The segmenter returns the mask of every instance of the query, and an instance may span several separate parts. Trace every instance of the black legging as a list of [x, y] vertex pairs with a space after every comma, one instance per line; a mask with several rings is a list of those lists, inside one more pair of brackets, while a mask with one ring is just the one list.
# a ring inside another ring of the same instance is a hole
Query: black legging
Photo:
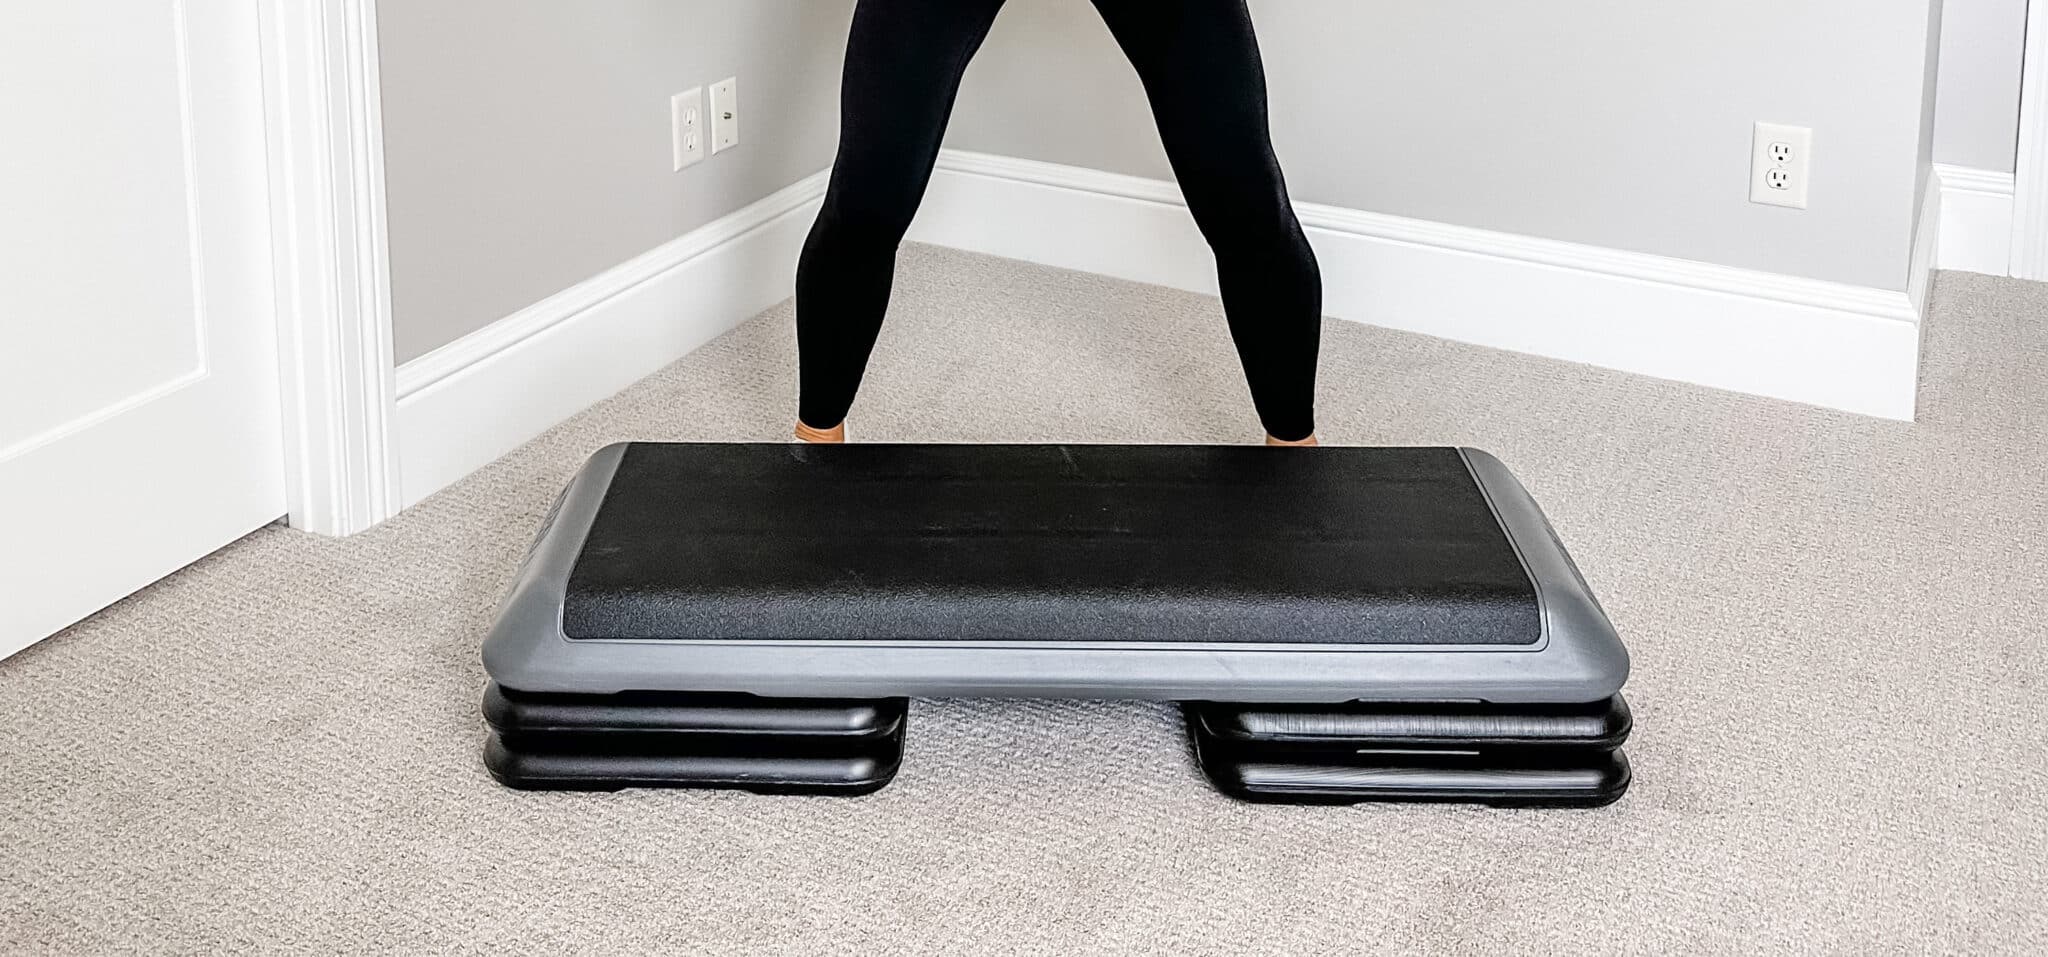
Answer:
[[[1292, 209], [1270, 139], [1263, 66], [1246, 0], [1093, 0], [1142, 80], [1169, 157], [1193, 216], [1216, 256], [1221, 297], [1259, 416], [1271, 436], [1292, 442], [1312, 435], [1322, 293], [1319, 265]], [[881, 328], [892, 285], [895, 256], [928, 184], [964, 71], [989, 31], [1004, 0], [860, 0], [852, 25], [843, 83], [841, 140], [824, 206], [804, 248], [796, 286], [801, 376], [800, 420], [826, 430], [845, 420]]]

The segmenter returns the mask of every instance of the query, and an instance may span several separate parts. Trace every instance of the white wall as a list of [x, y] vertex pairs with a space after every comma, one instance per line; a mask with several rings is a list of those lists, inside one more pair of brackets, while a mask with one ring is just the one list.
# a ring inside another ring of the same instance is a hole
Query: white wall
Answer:
[[1946, 0], [1936, 127], [1935, 158], [1937, 162], [2000, 172], [2014, 170], [2027, 7], [2027, 0]]

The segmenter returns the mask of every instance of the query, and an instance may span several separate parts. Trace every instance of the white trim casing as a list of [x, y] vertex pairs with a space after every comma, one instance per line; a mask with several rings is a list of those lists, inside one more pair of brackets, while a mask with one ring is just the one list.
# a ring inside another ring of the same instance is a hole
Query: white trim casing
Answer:
[[[1942, 219], [1943, 193], [1937, 174], [1929, 177], [1923, 188], [1914, 222], [1915, 227], [1911, 242], [1906, 289], [1906, 296], [1916, 324], [1928, 314], [1933, 289], [1939, 249], [1945, 224]], [[1915, 389], [1917, 393], [1917, 359], [1916, 355]]]
[[2021, 98], [2021, 114], [2016, 168], [2009, 274], [2019, 278], [2048, 281], [2048, 0], [2029, 0]]
[[[1333, 317], [1898, 420], [1913, 417], [1916, 390], [1920, 307], [1933, 244], [1934, 216], [1924, 215], [1914, 277], [1903, 277], [1898, 290], [1876, 289], [1309, 204], [1297, 208], [1323, 261], [1327, 313]], [[1173, 183], [1005, 157], [947, 151], [912, 239], [1211, 294], [1216, 293], [1213, 260]]]
[[293, 527], [340, 536], [366, 529], [398, 512], [400, 499], [392, 432], [395, 398], [375, 0], [261, 0], [267, 123], [289, 518]]
[[419, 502], [579, 412], [655, 372], [731, 328], [790, 297], [799, 253], [824, 192], [827, 176], [820, 172], [753, 204], [408, 363], [398, 369], [397, 428], [405, 506]]
[[1943, 164], [1935, 166], [1941, 193], [1941, 234], [1938, 268], [2005, 276], [2010, 274], [2014, 216], [2015, 178], [2013, 174]]

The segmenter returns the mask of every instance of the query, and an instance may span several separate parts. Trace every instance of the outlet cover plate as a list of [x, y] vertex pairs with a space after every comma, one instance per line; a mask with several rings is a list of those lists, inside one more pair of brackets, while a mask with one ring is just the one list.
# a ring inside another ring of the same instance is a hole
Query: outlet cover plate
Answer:
[[1752, 154], [1751, 201], [1760, 204], [1800, 209], [1808, 208], [1812, 160], [1812, 129], [1769, 123], [1757, 123], [1755, 129]]
[[697, 87], [671, 97], [674, 171], [678, 171], [701, 162], [706, 158], [707, 125], [705, 119], [703, 87]]

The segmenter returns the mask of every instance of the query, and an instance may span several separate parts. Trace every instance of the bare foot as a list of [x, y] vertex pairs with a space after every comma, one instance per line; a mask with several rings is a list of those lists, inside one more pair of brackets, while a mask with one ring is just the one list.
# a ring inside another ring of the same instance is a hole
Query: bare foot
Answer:
[[795, 437], [804, 442], [814, 444], [844, 444], [846, 440], [846, 428], [843, 422], [829, 429], [817, 429], [798, 420], [795, 426]]
[[1318, 447], [1320, 443], [1317, 437], [1313, 434], [1301, 440], [1290, 441], [1277, 439], [1269, 434], [1266, 438], [1265, 444], [1270, 447]]

